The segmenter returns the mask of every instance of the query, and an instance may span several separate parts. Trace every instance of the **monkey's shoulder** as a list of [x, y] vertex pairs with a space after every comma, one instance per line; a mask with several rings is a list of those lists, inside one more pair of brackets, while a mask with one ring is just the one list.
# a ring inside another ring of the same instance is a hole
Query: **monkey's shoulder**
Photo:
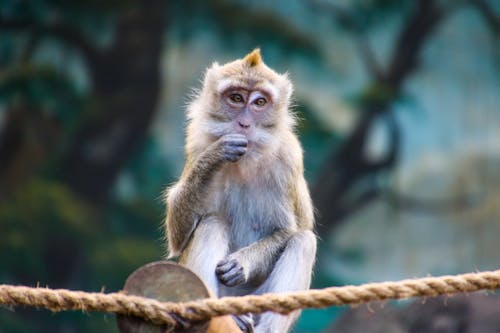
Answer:
[[278, 153], [287, 158], [289, 164], [295, 165], [298, 163], [302, 164], [303, 154], [303, 150], [300, 142], [298, 136], [294, 132], [290, 131], [285, 131], [280, 137], [281, 145], [280, 143]]

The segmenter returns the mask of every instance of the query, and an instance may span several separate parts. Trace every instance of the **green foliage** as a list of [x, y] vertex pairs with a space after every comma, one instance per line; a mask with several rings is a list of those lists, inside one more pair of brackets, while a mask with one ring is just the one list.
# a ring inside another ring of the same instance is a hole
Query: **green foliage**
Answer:
[[[110, 20], [116, 12], [126, 9], [132, 1], [119, 1], [115, 0], [109, 1], [83, 1], [79, 0], [75, 1], [50, 0], [28, 1], [13, 1], [5, 0], [0, 2], [2, 13], [8, 18], [12, 18], [26, 23], [32, 26], [58, 20], [63, 20], [78, 29], [88, 32], [90, 37], [94, 34], [102, 33], [103, 29], [109, 29]], [[55, 14], [59, 15], [55, 19]]]
[[[162, 206], [161, 195], [166, 185], [174, 181], [174, 175], [168, 166], [168, 161], [166, 161], [159, 156], [159, 152], [162, 148], [154, 137], [149, 136], [142, 145], [141, 149], [134, 154], [125, 166], [123, 174], [130, 176], [132, 185], [133, 196], [141, 198], [158, 198], [154, 204]], [[127, 196], [127, 192], [121, 194]]]
[[5, 310], [3, 307], [0, 312], [0, 320], [2, 331], [13, 333], [32, 332], [36, 330], [33, 324], [26, 321], [21, 320], [18, 316], [14, 315], [14, 309]]
[[83, 100], [75, 90], [73, 82], [62, 73], [55, 70], [53, 66], [45, 64], [24, 63], [9, 67], [0, 72], [0, 103], [7, 105], [15, 104], [20, 102], [28, 106], [30, 110], [40, 110], [54, 115], [64, 125], [67, 130], [70, 130], [78, 119], [79, 112], [78, 111], [82, 104]]
[[[403, 12], [407, 12], [410, 7], [415, 5], [416, 1], [404, 0], [406, 1], [390, 0], [358, 0], [349, 2], [348, 5], [342, 6], [338, 6], [332, 5], [331, 12], [336, 19], [335, 22], [341, 28], [351, 32], [365, 33], [374, 28], [385, 23], [389, 20], [393, 18], [395, 14], [399, 15]], [[328, 4], [324, 6], [328, 8]]]
[[35, 180], [18, 190], [8, 199], [0, 203], [0, 234], [2, 234], [2, 241], [0, 245], [0, 252], [3, 258], [0, 273], [2, 280], [12, 281], [25, 280], [29, 277], [42, 281], [59, 280], [50, 269], [52, 260], [50, 256], [55, 246], [68, 251], [68, 255], [72, 254], [76, 257], [79, 253], [69, 253], [77, 250], [78, 244], [85, 244], [90, 237], [97, 232], [98, 226], [93, 222], [91, 210], [76, 199], [64, 185], [44, 180]]
[[171, 6], [171, 11], [175, 13], [173, 17], [175, 28], [181, 40], [185, 41], [200, 31], [200, 26], [212, 29], [223, 37], [219, 40], [226, 44], [228, 48], [241, 48], [250, 50], [257, 46], [266, 49], [275, 49], [278, 45], [280, 50], [304, 56], [312, 60], [317, 61], [321, 59], [322, 55], [315, 35], [302, 30], [285, 16], [282, 12], [286, 12], [286, 8], [281, 8], [273, 11], [273, 6], [256, 3], [252, 5], [247, 2], [222, 0], [209, 1], [191, 0], [189, 1], [175, 1]]
[[113, 238], [97, 243], [89, 251], [89, 255], [90, 271], [97, 273], [90, 277], [89, 286], [90, 290], [98, 290], [104, 287], [109, 291], [116, 291], [121, 289], [128, 275], [137, 268], [149, 262], [160, 260], [162, 255], [160, 241], [156, 242], [149, 237], [117, 237], [108, 235]]
[[[31, 285], [39, 282], [43, 285], [48, 283], [50, 287], [65, 287], [98, 291], [102, 289], [117, 291], [121, 288], [127, 276], [136, 268], [147, 262], [158, 260], [162, 257], [163, 248], [159, 230], [161, 214], [149, 204], [144, 202], [128, 203], [121, 205], [111, 205], [107, 214], [83, 203], [68, 190], [64, 184], [48, 180], [38, 179], [27, 184], [0, 203], [0, 224], [2, 264], [0, 268], [0, 282], [5, 283], [20, 283]], [[21, 319], [29, 315], [31, 320], [49, 323], [68, 322], [72, 327], [76, 324], [83, 328], [89, 326], [108, 330], [114, 328], [114, 318], [93, 316], [94, 321], [74, 313], [51, 316], [46, 313], [29, 312], [13, 316], [6, 313], [0, 313], [0, 321], [2, 328], [12, 332], [25, 332], [35, 329]]]

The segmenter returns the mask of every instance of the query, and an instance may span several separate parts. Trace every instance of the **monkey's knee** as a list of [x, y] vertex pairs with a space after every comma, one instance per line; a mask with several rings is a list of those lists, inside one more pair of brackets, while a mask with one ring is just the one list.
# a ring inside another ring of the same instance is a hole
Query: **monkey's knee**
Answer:
[[209, 215], [202, 218], [198, 223], [189, 242], [189, 247], [195, 245], [201, 244], [205, 246], [205, 248], [211, 248], [206, 246], [213, 243], [218, 245], [220, 241], [228, 238], [228, 228], [217, 216], [213, 215]]
[[310, 258], [314, 262], [316, 254], [317, 243], [317, 239], [314, 233], [309, 230], [304, 230], [306, 231], [301, 231], [292, 236], [288, 242], [286, 249], [291, 248], [296, 255], [300, 254], [304, 258]]
[[296, 266], [296, 270], [297, 277], [295, 283], [293, 284], [297, 290], [304, 289], [308, 289], [310, 285], [312, 272], [316, 257], [317, 239], [314, 233], [310, 230], [306, 230], [298, 233], [292, 237], [287, 245], [288, 251], [289, 262], [294, 261]]
[[219, 292], [218, 281], [215, 274], [215, 268], [218, 262], [227, 255], [229, 250], [228, 233], [227, 226], [219, 219], [215, 216], [209, 216], [200, 221], [187, 247], [181, 256], [180, 263], [186, 266], [196, 273], [207, 285], [216, 296]]
[[257, 289], [256, 293], [261, 294], [269, 292], [283, 292], [303, 290], [308, 289], [310, 285], [313, 266], [315, 261], [316, 249], [316, 237], [312, 231], [300, 231], [292, 236], [289, 240], [282, 254], [276, 263], [272, 272], [265, 282]]
[[217, 216], [209, 215], [211, 216], [204, 217], [198, 224], [181, 258], [181, 262], [187, 258], [195, 256], [212, 257], [220, 252], [227, 253], [228, 243], [228, 228]]

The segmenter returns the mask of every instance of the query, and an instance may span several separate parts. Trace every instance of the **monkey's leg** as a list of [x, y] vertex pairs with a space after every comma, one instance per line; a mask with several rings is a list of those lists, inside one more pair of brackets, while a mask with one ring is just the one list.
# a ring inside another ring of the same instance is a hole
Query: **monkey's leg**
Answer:
[[[312, 269], [314, 264], [316, 252], [316, 238], [312, 231], [300, 231], [292, 236], [288, 241], [286, 247], [275, 265], [274, 269], [264, 283], [256, 290], [255, 294], [272, 293], [278, 293], [303, 290], [309, 289], [311, 279]], [[300, 316], [300, 311], [296, 311], [286, 316], [269, 312], [261, 315], [255, 328], [255, 333], [272, 333], [277, 332], [284, 333], [289, 331], [295, 321]]]
[[[217, 297], [221, 297], [221, 285], [215, 273], [215, 268], [217, 264], [222, 258], [226, 257], [229, 251], [229, 233], [228, 226], [221, 220], [214, 216], [209, 216], [202, 220], [196, 228], [189, 244], [181, 257], [180, 262], [189, 268], [197, 274]], [[253, 320], [251, 315], [243, 315], [241, 316], [233, 316], [237, 324], [243, 332], [253, 333]]]
[[218, 262], [227, 255], [229, 250], [228, 233], [228, 228], [226, 224], [217, 217], [211, 215], [203, 219], [198, 225], [194, 232], [191, 240], [188, 246], [181, 256], [180, 262], [195, 272], [205, 283], [216, 296], [220, 296], [219, 287], [219, 282], [215, 273], [215, 268]]

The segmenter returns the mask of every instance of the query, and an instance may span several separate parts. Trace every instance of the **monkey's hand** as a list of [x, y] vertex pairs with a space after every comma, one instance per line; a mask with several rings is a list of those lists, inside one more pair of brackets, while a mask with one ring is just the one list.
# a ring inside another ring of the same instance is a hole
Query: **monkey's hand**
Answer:
[[236, 252], [230, 255], [229, 255], [218, 263], [216, 267], [215, 272], [219, 280], [225, 285], [229, 287], [233, 287], [248, 282], [249, 271], [248, 266], [244, 260], [238, 256], [238, 252]]
[[222, 150], [223, 158], [225, 161], [234, 162], [238, 161], [246, 152], [247, 150], [248, 141], [244, 135], [240, 134], [226, 134], [219, 139], [219, 146]]
[[255, 332], [254, 327], [256, 324], [255, 315], [251, 314], [242, 314], [244, 315], [235, 316], [237, 315], [232, 315], [233, 318], [243, 333], [253, 333]]

